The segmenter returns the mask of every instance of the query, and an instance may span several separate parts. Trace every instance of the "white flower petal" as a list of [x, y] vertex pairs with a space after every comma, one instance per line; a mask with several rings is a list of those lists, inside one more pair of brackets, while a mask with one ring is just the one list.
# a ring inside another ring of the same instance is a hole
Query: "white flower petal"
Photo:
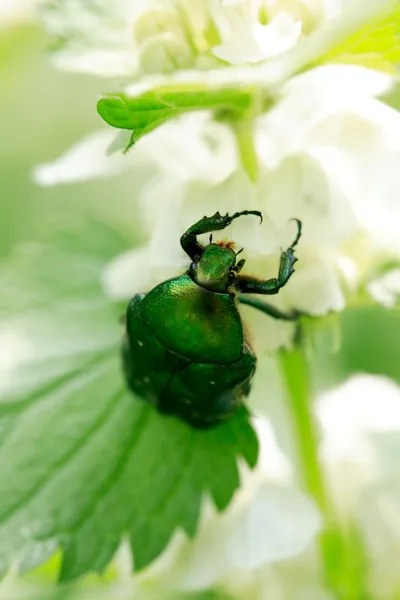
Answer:
[[107, 264], [102, 275], [102, 283], [106, 294], [111, 298], [117, 300], [124, 300], [132, 297], [136, 293], [147, 291], [154, 276], [148, 266], [149, 262], [149, 250], [148, 246], [143, 246], [132, 250], [130, 250], [122, 254]]
[[223, 517], [218, 518], [214, 517], [213, 521], [204, 527], [200, 529], [193, 545], [185, 548], [182, 556], [178, 558], [178, 574], [176, 578], [176, 586], [180, 589], [187, 591], [203, 590], [211, 587], [227, 576], [230, 571], [230, 566], [228, 558], [225, 551], [224, 544], [227, 534], [227, 525]]
[[106, 130], [94, 132], [73, 147], [57, 160], [51, 163], [39, 165], [33, 170], [33, 177], [36, 183], [46, 187], [65, 183], [71, 183], [98, 178], [106, 178], [111, 177], [126, 170], [131, 166], [131, 162], [122, 154], [107, 155], [107, 150], [114, 141], [115, 133], [111, 128]]
[[260, 182], [260, 189], [263, 193], [262, 206], [271, 223], [275, 229], [275, 233], [282, 247], [289, 246], [295, 235], [295, 225], [291, 220], [295, 218], [300, 219], [303, 224], [302, 236], [299, 245], [299, 249], [308, 247], [337, 248], [355, 230], [356, 222], [345, 190], [341, 189], [336, 181], [329, 178], [320, 155], [314, 156], [310, 153], [298, 153], [281, 162], [278, 167], [266, 174]]
[[351, 103], [338, 113], [324, 119], [310, 131], [309, 141], [313, 144], [340, 148], [343, 152], [349, 155], [356, 153], [364, 156], [380, 145], [387, 149], [400, 150], [400, 119], [399, 112], [375, 98], [367, 97], [356, 107]]
[[296, 22], [288, 15], [284, 13], [280, 13], [267, 25], [262, 25], [254, 19], [254, 23], [247, 23], [243, 20], [237, 20], [231, 30], [229, 38], [226, 42], [218, 46], [214, 47], [212, 51], [215, 56], [225, 61], [234, 65], [239, 65], [247, 62], [252, 63], [277, 55], [293, 47], [296, 43], [301, 33], [302, 26], [301, 22]]
[[306, 72], [291, 79], [282, 86], [280, 93], [281, 99], [279, 103], [262, 118], [260, 122], [265, 131], [265, 136], [269, 141], [269, 147], [275, 149], [264, 155], [271, 168], [287, 156], [295, 153], [305, 148], [307, 139], [312, 129], [332, 115], [345, 111], [353, 110], [356, 114], [360, 105], [368, 98], [380, 95], [388, 91], [394, 83], [394, 79], [388, 75], [359, 66], [349, 65], [326, 65]]
[[394, 307], [400, 297], [400, 268], [395, 268], [385, 273], [367, 284], [367, 291], [377, 302], [388, 308]]
[[[240, 310], [245, 324], [248, 331], [248, 336], [255, 351], [258, 355], [266, 352], [271, 354], [281, 348], [288, 348], [292, 346], [294, 333], [294, 323], [274, 319], [249, 306], [241, 305]], [[264, 302], [285, 310], [285, 306], [279, 301], [274, 299], [266, 298]]]
[[176, 122], [169, 123], [153, 134], [144, 139], [141, 143], [148, 141], [155, 153], [157, 144], [158, 150], [157, 156], [160, 163], [169, 175], [181, 181], [200, 179], [216, 184], [222, 181], [232, 173], [237, 166], [238, 162], [234, 136], [230, 128], [225, 125], [213, 121], [208, 113], [187, 114]]
[[[277, 442], [277, 435], [269, 420], [261, 416], [262, 417], [253, 418], [252, 423], [256, 431], [259, 442], [259, 454], [257, 466], [257, 470], [269, 480], [273, 480], [281, 483], [290, 481], [292, 473], [292, 464], [280, 448]], [[272, 381], [270, 379], [267, 392], [265, 396], [269, 396], [274, 389]], [[264, 403], [268, 402], [267, 398], [264, 398]]]
[[132, 23], [147, 5], [147, 0], [115, 0], [106, 7], [97, 2], [86, 2], [82, 0], [57, 0], [53, 3], [49, 0], [44, 0], [41, 4], [40, 16], [50, 35], [57, 37], [61, 42], [54, 56], [54, 63], [60, 68], [110, 77], [129, 75], [136, 71], [138, 64], [137, 52], [132, 35]]
[[317, 414], [324, 431], [324, 452], [327, 457], [334, 459], [348, 457], [355, 458], [360, 450], [364, 451], [364, 443], [365, 435], [369, 432], [377, 432], [396, 431], [400, 430], [400, 389], [394, 382], [385, 377], [370, 375], [356, 375], [340, 386], [322, 395], [317, 404]]
[[[282, 87], [282, 96], [287, 98], [295, 96], [304, 101], [299, 110], [311, 109], [320, 104], [322, 100], [331, 99], [333, 103], [338, 99], [357, 99], [378, 96], [388, 92], [394, 84], [393, 77], [382, 72], [355, 65], [325, 65], [307, 71], [288, 80]], [[312, 88], [314, 94], [309, 94]]]
[[115, 300], [127, 300], [137, 293], [143, 293], [147, 292], [159, 283], [170, 277], [179, 274], [179, 266], [166, 256], [159, 254], [152, 247], [150, 243], [125, 252], [121, 254], [107, 264], [103, 272], [102, 283], [106, 294], [111, 298]]
[[268, 25], [257, 25], [254, 32], [257, 41], [260, 48], [261, 58], [268, 58], [279, 54], [294, 47], [300, 37], [302, 29], [302, 23], [293, 19], [290, 15], [284, 12], [279, 12], [276, 17], [272, 19]]
[[233, 526], [227, 542], [227, 553], [233, 567], [241, 569], [255, 569], [270, 562], [274, 562], [292, 557], [301, 553], [313, 539], [321, 527], [321, 516], [313, 503], [298, 490], [266, 484], [259, 489], [246, 506], [241, 509]]
[[340, 279], [337, 272], [334, 256], [330, 257], [322, 254], [316, 256], [316, 249], [307, 254], [298, 252], [299, 261], [297, 264], [296, 272], [293, 276], [288, 286], [282, 290], [282, 294], [286, 302], [291, 306], [305, 313], [320, 316], [324, 316], [332, 311], [336, 312], [344, 310], [345, 305], [345, 300]]
[[398, 193], [400, 182], [400, 172], [398, 168], [400, 157], [400, 152], [380, 151], [376, 147], [377, 152], [371, 152], [369, 156], [361, 157], [359, 167], [359, 184], [360, 194], [352, 199], [354, 210], [360, 222], [361, 226], [365, 228], [378, 245], [399, 254], [400, 250], [400, 240], [399, 236], [400, 224], [400, 204], [398, 200]]
[[53, 57], [52, 61], [55, 67], [61, 70], [72, 71], [79, 73], [86, 73], [97, 76], [106, 77], [117, 77], [127, 76], [136, 71], [138, 67], [138, 61], [136, 57], [128, 55], [122, 51], [91, 50], [83, 52], [80, 50], [70, 51], [60, 51]]
[[34, 19], [37, 1], [35, 0], [0, 0], [0, 28], [8, 26], [20, 21], [28, 21]]
[[[180, 220], [176, 216], [180, 214], [183, 200], [183, 189], [177, 180], [166, 177], [160, 177], [150, 181], [146, 188], [141, 192], [140, 199], [150, 235], [148, 268], [166, 272], [182, 270], [189, 260], [180, 246], [180, 238], [184, 230], [181, 226]], [[168, 236], [164, 235], [168, 230]]]

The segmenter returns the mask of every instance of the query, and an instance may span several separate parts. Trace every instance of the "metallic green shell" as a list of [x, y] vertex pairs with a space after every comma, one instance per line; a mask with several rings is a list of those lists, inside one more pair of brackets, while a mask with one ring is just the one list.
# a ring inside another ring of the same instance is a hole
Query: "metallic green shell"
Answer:
[[[138, 295], [128, 305], [126, 319], [126, 333], [123, 345], [124, 370], [128, 385], [137, 394], [163, 412], [174, 414], [196, 427], [206, 427], [217, 423], [229, 417], [241, 403], [250, 390], [250, 381], [256, 368], [256, 358], [244, 338], [240, 316], [231, 296], [206, 292], [215, 296], [229, 296], [225, 298], [215, 300], [206, 295], [197, 295], [188, 281], [183, 276], [165, 282], [145, 295]], [[195, 302], [203, 311], [200, 315], [196, 312], [190, 319], [190, 302]], [[225, 306], [225, 321], [223, 326], [218, 321]], [[179, 311], [179, 292], [183, 292], [183, 307]], [[233, 332], [225, 329], [230, 321], [235, 323]], [[202, 317], [207, 325], [205, 330], [201, 329]], [[184, 326], [180, 325], [179, 314], [183, 317]], [[210, 338], [212, 342], [211, 349], [206, 344]], [[216, 340], [221, 342], [218, 354]], [[178, 336], [178, 342], [174, 336], [176, 332]], [[183, 329], [187, 336], [181, 334]], [[200, 339], [196, 339], [197, 332]]]
[[239, 359], [241, 355], [243, 346], [243, 329], [241, 319], [233, 298], [228, 294], [216, 293], [205, 289], [197, 284], [186, 274], [166, 281], [157, 286], [146, 295], [142, 302], [143, 317], [156, 338], [167, 348], [196, 362], [202, 362], [218, 364], [229, 364]]

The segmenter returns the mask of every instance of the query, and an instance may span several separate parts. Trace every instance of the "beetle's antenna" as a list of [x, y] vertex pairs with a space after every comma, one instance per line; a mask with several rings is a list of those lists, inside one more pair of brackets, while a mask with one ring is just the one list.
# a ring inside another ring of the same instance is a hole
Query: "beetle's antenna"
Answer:
[[241, 248], [236, 254], [237, 257], [242, 251], [243, 253], [244, 248]]
[[211, 245], [213, 238], [212, 232], [209, 237], [209, 242]]

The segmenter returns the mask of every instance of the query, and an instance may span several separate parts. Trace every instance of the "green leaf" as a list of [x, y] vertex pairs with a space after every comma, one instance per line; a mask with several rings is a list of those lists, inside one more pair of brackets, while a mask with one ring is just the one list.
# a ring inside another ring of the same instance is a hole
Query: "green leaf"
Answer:
[[376, 16], [327, 53], [318, 59], [318, 64], [325, 63], [346, 63], [357, 64], [391, 73], [395, 72], [395, 66], [400, 60], [400, 5], [396, 2], [394, 8]]
[[195, 535], [203, 494], [209, 493], [219, 510], [226, 508], [239, 484], [237, 458], [242, 455], [251, 467], [257, 460], [257, 440], [244, 408], [229, 422], [208, 431], [196, 431], [175, 418], [163, 416], [125, 389], [120, 366], [119, 347], [121, 333], [117, 309], [104, 295], [100, 284], [102, 269], [107, 260], [126, 248], [124, 240], [104, 225], [92, 223], [82, 227], [73, 234], [59, 234], [46, 245], [26, 247], [4, 267], [0, 279], [2, 294], [0, 302], [1, 331], [15, 360], [15, 365], [0, 369], [0, 565], [3, 571], [18, 555], [22, 570], [30, 569], [48, 559], [58, 546], [63, 552], [60, 579], [69, 581], [89, 571], [102, 572], [114, 555], [123, 535], [130, 538], [136, 570], [145, 567], [163, 551], [176, 530], [183, 529], [189, 537]]
[[121, 129], [132, 130], [132, 134], [130, 146], [142, 137], [170, 119], [175, 118], [187, 112], [198, 110], [210, 110], [222, 112], [227, 111], [234, 114], [240, 115], [251, 109], [254, 91], [252, 87], [245, 88], [235, 87], [208, 88], [201, 84], [186, 84], [178, 87], [165, 85], [157, 87], [147, 92], [137, 95], [117, 94], [100, 99], [97, 106], [98, 113], [109, 125]]

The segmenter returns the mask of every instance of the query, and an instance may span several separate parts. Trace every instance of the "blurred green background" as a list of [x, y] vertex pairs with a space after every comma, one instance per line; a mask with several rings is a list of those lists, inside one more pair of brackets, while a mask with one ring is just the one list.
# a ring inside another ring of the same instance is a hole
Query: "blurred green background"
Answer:
[[32, 180], [32, 170], [37, 164], [53, 161], [84, 136], [103, 125], [94, 108], [99, 94], [108, 87], [107, 81], [61, 72], [52, 68], [47, 59], [47, 41], [43, 33], [32, 25], [19, 25], [0, 30], [0, 133], [0, 179], [1, 191], [0, 214], [0, 258], [6, 258], [15, 244], [27, 239], [38, 239], [77, 215], [94, 214], [122, 226], [124, 221], [135, 216], [132, 198], [132, 177], [128, 174], [114, 179], [48, 188], [40, 188]]

